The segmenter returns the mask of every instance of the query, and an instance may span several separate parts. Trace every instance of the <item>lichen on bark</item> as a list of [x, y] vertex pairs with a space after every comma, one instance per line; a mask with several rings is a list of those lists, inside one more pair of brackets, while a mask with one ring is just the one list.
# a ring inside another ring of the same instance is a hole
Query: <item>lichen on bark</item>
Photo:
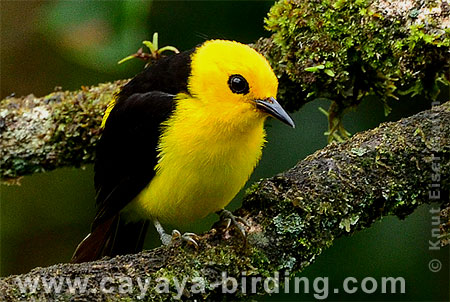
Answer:
[[[340, 119], [347, 109], [357, 105], [366, 94], [376, 94], [384, 102], [387, 113], [389, 109], [387, 102], [388, 97], [397, 98], [401, 93], [420, 94], [431, 100], [437, 95], [438, 83], [448, 84], [450, 65], [449, 48], [450, 7], [444, 0], [429, 1], [409, 0], [384, 1], [380, 0], [322, 0], [318, 1], [280, 0], [272, 8], [267, 19], [267, 28], [273, 32], [272, 37], [258, 40], [253, 46], [267, 57], [280, 80], [279, 102], [290, 111], [298, 110], [305, 102], [324, 97], [334, 100], [328, 111], [330, 137], [340, 138], [337, 133], [347, 136]], [[0, 153], [2, 160], [0, 171], [2, 181], [14, 181], [17, 177], [68, 165], [77, 166], [93, 161], [93, 153], [98, 137], [100, 121], [107, 103], [116, 89], [126, 81], [118, 81], [72, 92], [55, 92], [43, 98], [26, 97], [5, 99], [0, 102]]]
[[104, 110], [118, 88], [127, 81], [123, 80], [91, 87], [84, 87], [77, 91], [56, 91], [40, 98], [30, 95], [22, 97], [10, 97], [3, 99], [0, 103], [0, 157], [2, 161], [0, 168], [0, 174], [3, 182], [14, 182], [21, 176], [46, 171], [65, 166], [78, 166], [93, 162], [94, 152], [100, 129], [100, 125]]
[[304, 103], [319, 98], [327, 98], [333, 101], [329, 111], [330, 130], [341, 130], [341, 134], [347, 136], [339, 121], [346, 110], [359, 104], [363, 97], [370, 94], [377, 95], [384, 104], [386, 114], [390, 112], [388, 98], [396, 99], [401, 95], [407, 94], [414, 95], [418, 94], [429, 100], [434, 100], [439, 90], [439, 83], [449, 84], [450, 50], [450, 7], [447, 1], [425, 1], [403, 0], [386, 2], [382, 0], [324, 0], [314, 1], [292, 0], [280, 0], [272, 7], [266, 20], [266, 27], [274, 34], [268, 39], [260, 39], [255, 47], [265, 53], [283, 83], [281, 90], [282, 98], [287, 108], [293, 110], [300, 108]]
[[[125, 301], [136, 300], [140, 293], [137, 285], [132, 292], [102, 292], [100, 286], [105, 277], [113, 278], [109, 286], [119, 286], [121, 277], [144, 281], [149, 278], [148, 288], [142, 301], [175, 301], [178, 293], [175, 288], [174, 277], [179, 281], [187, 278], [187, 290], [180, 296], [182, 300], [207, 300], [216, 301], [249, 298], [250, 291], [243, 293], [241, 283], [235, 292], [224, 295], [221, 282], [224, 274], [241, 282], [243, 276], [264, 277], [273, 276], [274, 272], [294, 274], [301, 271], [338, 238], [368, 227], [383, 216], [392, 215], [403, 217], [411, 213], [421, 204], [433, 202], [429, 195], [429, 185], [432, 180], [433, 168], [433, 158], [439, 157], [441, 198], [436, 201], [443, 207], [447, 206], [450, 186], [450, 101], [442, 105], [394, 123], [386, 123], [375, 129], [358, 134], [346, 142], [339, 144], [333, 143], [302, 160], [292, 169], [254, 185], [247, 193], [242, 206], [236, 213], [247, 220], [247, 243], [236, 233], [221, 230], [218, 226], [200, 236], [198, 250], [177, 243], [132, 255], [126, 255], [83, 264], [59, 264], [46, 268], [37, 268], [23, 275], [0, 279], [0, 298], [10, 301], [36, 300], [69, 301], [77, 300], [92, 301]], [[61, 278], [88, 277], [87, 290], [83, 292], [78, 291], [71, 293], [65, 282], [60, 293], [40, 291], [21, 293], [17, 277], [22, 282], [28, 277], [31, 281], [36, 277], [48, 279], [52, 277]], [[158, 277], [164, 277], [171, 281], [169, 293], [157, 293]], [[204, 290], [195, 293], [189, 290], [200, 281]], [[264, 294], [263, 284], [259, 283], [254, 294]]]

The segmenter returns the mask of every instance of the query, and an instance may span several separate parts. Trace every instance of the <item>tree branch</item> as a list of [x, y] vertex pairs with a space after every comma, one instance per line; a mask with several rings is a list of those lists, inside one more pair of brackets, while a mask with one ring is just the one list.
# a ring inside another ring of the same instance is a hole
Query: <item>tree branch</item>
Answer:
[[[332, 144], [308, 157], [286, 172], [255, 185], [246, 197], [238, 213], [249, 221], [247, 245], [235, 234], [215, 228], [201, 236], [198, 251], [176, 244], [136, 254], [76, 265], [60, 264], [46, 268], [37, 268], [23, 275], [0, 279], [0, 300], [11, 301], [41, 299], [65, 300], [112, 301], [134, 299], [142, 293], [136, 283], [138, 276], [143, 284], [148, 279], [146, 298], [150, 301], [172, 299], [177, 294], [171, 278], [170, 293], [158, 294], [155, 287], [158, 277], [189, 279], [183, 299], [198, 298], [223, 299], [220, 286], [216, 287], [222, 272], [240, 281], [244, 271], [247, 276], [269, 276], [275, 271], [299, 272], [336, 239], [369, 226], [381, 216], [393, 214], [404, 218], [421, 204], [435, 201], [444, 206], [448, 202], [450, 171], [450, 102], [394, 123], [384, 124], [376, 129], [358, 134], [344, 144]], [[316, 97], [332, 98], [336, 105], [329, 115], [338, 119], [344, 109], [358, 104], [363, 96], [373, 92], [383, 100], [389, 97], [397, 97], [398, 90], [411, 88], [406, 93], [421, 94], [428, 99], [435, 98], [437, 82], [448, 80], [449, 21], [450, 11], [447, 1], [407, 1], [406, 5], [391, 9], [404, 1], [361, 1], [333, 1], [331, 6], [319, 1], [280, 1], [271, 11], [267, 25], [275, 34], [270, 38], [261, 40], [253, 46], [267, 56], [279, 77], [283, 105], [293, 110]], [[31, 96], [19, 98], [10, 97], [0, 101], [0, 178], [14, 182], [21, 176], [65, 166], [78, 166], [92, 162], [102, 114], [113, 93], [127, 81], [118, 81], [70, 92], [57, 91], [42, 98]], [[27, 277], [57, 278], [88, 277], [88, 292], [70, 292], [66, 281], [59, 294], [54, 291], [46, 292], [42, 287], [35, 292], [21, 292], [19, 279], [23, 284]], [[121, 277], [131, 278], [134, 285], [131, 292], [120, 294], [116, 291]], [[195, 294], [190, 290], [194, 277], [202, 277], [204, 292]], [[115, 291], [109, 293], [100, 291], [103, 277], [111, 277], [109, 286], [117, 286]], [[440, 191], [430, 191], [429, 185], [439, 174]], [[443, 230], [450, 226], [448, 207], [443, 213]], [[239, 290], [230, 299], [243, 296]]]
[[326, 98], [332, 101], [328, 110], [329, 130], [329, 139], [341, 140], [349, 135], [342, 124], [342, 118], [349, 108], [354, 108], [368, 95], [374, 95], [384, 103], [385, 114], [391, 112], [389, 101], [405, 95], [420, 95], [423, 99], [431, 101], [438, 95], [440, 84], [449, 85], [450, 55], [450, 7], [447, 0], [428, 1], [414, 0], [405, 0], [319, 1], [280, 0], [273, 5], [266, 20], [266, 28], [274, 33], [269, 39], [261, 39], [253, 46], [268, 58], [281, 83], [278, 95], [287, 110], [297, 110], [304, 104], [317, 98]]
[[99, 136], [101, 120], [107, 105], [111, 100], [114, 93], [127, 81], [123, 80], [91, 87], [83, 87], [78, 91], [56, 91], [42, 98], [37, 98], [33, 95], [18, 98], [10, 97], [0, 101], [0, 155], [2, 162], [0, 169], [0, 176], [3, 181], [15, 182], [18, 177], [35, 173], [42, 172], [65, 166], [78, 166], [93, 162], [95, 146]]
[[[281, 0], [272, 7], [267, 22], [268, 28], [274, 32], [272, 37], [260, 40], [253, 46], [268, 58], [280, 80], [280, 103], [291, 111], [298, 109], [306, 102], [319, 97], [331, 98], [334, 102], [329, 111], [330, 130], [341, 128], [340, 119], [346, 109], [358, 104], [366, 94], [376, 94], [384, 101], [389, 97], [397, 98], [400, 90], [410, 88], [407, 92], [422, 95], [430, 101], [437, 93], [437, 82], [448, 80], [450, 39], [448, 34], [450, 25], [450, 7], [446, 1], [383, 1], [347, 1], [322, 2], [312, 1], [287, 1]], [[57, 91], [41, 98], [36, 98], [32, 95], [18, 98], [11, 97], [0, 101], [0, 154], [2, 161], [0, 168], [0, 178], [4, 181], [14, 182], [21, 176], [65, 166], [78, 166], [92, 162], [96, 143], [98, 139], [100, 122], [104, 111], [113, 94], [126, 80], [68, 92]]]
[[[53, 300], [118, 301], [134, 299], [141, 295], [137, 281], [149, 280], [145, 298], [151, 301], [174, 300], [177, 294], [173, 281], [175, 276], [179, 282], [186, 277], [188, 281], [182, 299], [203, 299], [220, 300], [224, 299], [219, 285], [223, 272], [241, 282], [242, 272], [249, 276], [272, 276], [275, 271], [299, 272], [312, 263], [315, 258], [337, 238], [347, 235], [369, 226], [384, 215], [396, 215], [401, 218], [413, 212], [419, 205], [435, 201], [443, 205], [448, 201], [450, 181], [450, 101], [442, 105], [394, 123], [386, 123], [375, 129], [357, 134], [346, 143], [332, 144], [308, 157], [286, 172], [261, 182], [250, 189], [237, 213], [249, 221], [247, 245], [237, 234], [222, 230], [217, 226], [200, 237], [198, 251], [177, 243], [168, 247], [162, 247], [132, 255], [125, 255], [84, 264], [60, 264], [45, 268], [37, 268], [24, 275], [7, 277], [0, 281], [0, 291], [5, 301], [32, 300]], [[75, 277], [88, 278], [87, 293], [78, 291], [71, 293], [65, 282], [60, 293], [46, 293], [42, 288], [33, 293], [22, 293], [20, 283], [24, 283], [27, 278], [68, 278], [72, 281]], [[171, 280], [169, 293], [158, 293], [156, 285], [161, 284], [160, 276]], [[134, 286], [130, 292], [118, 293], [118, 287], [125, 281], [120, 277], [132, 280]], [[111, 294], [100, 290], [105, 277], [111, 277], [107, 280], [106, 289], [115, 289]], [[434, 182], [440, 183], [440, 189], [434, 193], [429, 185]], [[226, 298], [235, 299], [244, 294], [240, 290]], [[437, 174], [441, 177], [438, 181], [432, 176]], [[258, 289], [258, 293], [263, 293], [262, 284]]]

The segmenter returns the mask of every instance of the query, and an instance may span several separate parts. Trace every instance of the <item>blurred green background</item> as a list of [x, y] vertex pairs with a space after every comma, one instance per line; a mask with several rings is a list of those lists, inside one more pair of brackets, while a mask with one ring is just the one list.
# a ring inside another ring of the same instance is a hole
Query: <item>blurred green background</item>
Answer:
[[[41, 97], [60, 85], [65, 91], [79, 89], [81, 85], [91, 85], [112, 80], [131, 77], [144, 67], [138, 59], [118, 66], [118, 60], [136, 51], [141, 45], [142, 40], [149, 40], [156, 30], [159, 34], [159, 46], [172, 45], [182, 50], [191, 48], [207, 39], [216, 38], [233, 39], [248, 44], [263, 36], [270, 36], [263, 28], [263, 20], [273, 2], [269, 1], [80, 1], [2, 1], [0, 2], [1, 22], [1, 99], [11, 94], [24, 95], [31, 93]], [[38, 266], [45, 266], [69, 260], [75, 247], [88, 232], [94, 213], [93, 167], [89, 165], [81, 169], [66, 168], [23, 178], [21, 186], [1, 186], [0, 244], [1, 260], [0, 275], [19, 274]], [[332, 285], [339, 286], [344, 278], [351, 276], [358, 278], [404, 277], [406, 281], [406, 293], [401, 295], [355, 293], [351, 295], [342, 293], [328, 295], [328, 300], [370, 300], [449, 301], [449, 247], [437, 251], [428, 251], [428, 241], [432, 239], [430, 206], [424, 206], [403, 221], [393, 217], [386, 217], [372, 227], [353, 236], [340, 239], [299, 276], [311, 277], [329, 277]], [[292, 115], [298, 128], [291, 129], [276, 121], [268, 121], [268, 142], [262, 160], [249, 182], [271, 176], [292, 166], [301, 159], [326, 145], [326, 138], [323, 134], [327, 129], [326, 119], [318, 110], [319, 105], [325, 108], [330, 104], [325, 100], [316, 100]], [[390, 101], [394, 111], [388, 117], [384, 116], [383, 107], [378, 100], [372, 98], [367, 100], [354, 112], [347, 115], [344, 120], [347, 130], [353, 133], [375, 127], [381, 122], [398, 119], [430, 107], [430, 103], [419, 98]], [[276, 294], [271, 296], [257, 297], [257, 300], [272, 301], [314, 300], [313, 294]], [[206, 231], [218, 217], [211, 215], [202, 221], [185, 229], [197, 232]], [[443, 269], [437, 273], [429, 272], [428, 263], [433, 257], [442, 261]], [[147, 239], [147, 248], [158, 245], [153, 228]], [[228, 208], [238, 208], [242, 196], [241, 192]], [[448, 92], [441, 95], [441, 100], [448, 99]]]

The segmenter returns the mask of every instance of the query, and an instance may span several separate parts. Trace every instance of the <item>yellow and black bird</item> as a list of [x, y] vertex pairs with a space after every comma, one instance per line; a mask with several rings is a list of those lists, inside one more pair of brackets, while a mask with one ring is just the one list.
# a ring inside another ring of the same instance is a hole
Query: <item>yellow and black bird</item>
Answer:
[[72, 258], [73, 262], [91, 261], [107, 255], [134, 253], [141, 250], [149, 221], [154, 223], [164, 244], [168, 244], [173, 237], [165, 233], [160, 223], [178, 224], [193, 221], [214, 212], [220, 212], [225, 216], [231, 217], [228, 211], [223, 210], [244, 185], [260, 159], [265, 139], [264, 122], [268, 116], [274, 117], [293, 127], [294, 123], [276, 100], [278, 81], [269, 64], [263, 56], [248, 46], [234, 41], [209, 40], [192, 50], [166, 57], [149, 66], [124, 86], [107, 109], [103, 121], [104, 129], [97, 148], [95, 167], [96, 198], [98, 209], [90, 233], [79, 245]]

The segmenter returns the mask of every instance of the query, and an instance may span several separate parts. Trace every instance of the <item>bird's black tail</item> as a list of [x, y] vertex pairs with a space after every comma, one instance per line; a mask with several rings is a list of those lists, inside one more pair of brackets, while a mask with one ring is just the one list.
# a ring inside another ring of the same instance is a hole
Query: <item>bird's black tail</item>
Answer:
[[136, 222], [130, 222], [126, 221], [118, 214], [95, 226], [90, 233], [77, 247], [70, 262], [77, 263], [93, 261], [101, 258], [104, 256], [111, 256], [136, 253], [142, 250], [143, 245], [148, 226], [148, 220], [144, 220]]

